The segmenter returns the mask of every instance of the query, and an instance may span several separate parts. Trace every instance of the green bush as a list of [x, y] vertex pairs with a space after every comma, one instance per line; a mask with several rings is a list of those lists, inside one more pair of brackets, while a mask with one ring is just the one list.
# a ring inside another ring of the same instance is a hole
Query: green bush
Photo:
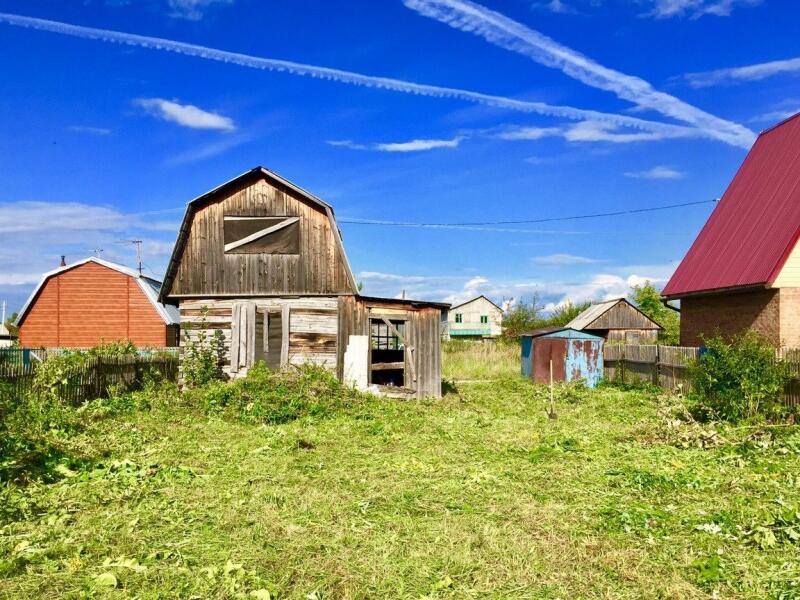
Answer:
[[245, 377], [229, 382], [213, 381], [204, 386], [186, 390], [186, 399], [208, 414], [230, 417], [244, 422], [275, 424], [288, 422], [304, 416], [325, 416], [345, 407], [362, 397], [360, 393], [338, 381], [333, 373], [322, 367], [314, 365], [305, 365], [295, 369], [280, 371], [272, 371], [263, 362], [259, 362], [250, 369]]
[[719, 336], [706, 340], [707, 351], [689, 366], [693, 399], [698, 402], [698, 409], [708, 411], [712, 417], [733, 421], [758, 417], [772, 419], [783, 417], [789, 410], [783, 402], [783, 394], [791, 375], [786, 363], [776, 359], [774, 347], [764, 338], [754, 333], [750, 332], [727, 340]]

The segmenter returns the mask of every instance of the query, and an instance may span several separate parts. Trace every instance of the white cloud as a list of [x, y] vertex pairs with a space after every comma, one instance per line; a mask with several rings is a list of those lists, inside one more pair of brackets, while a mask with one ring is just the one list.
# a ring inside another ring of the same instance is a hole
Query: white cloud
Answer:
[[667, 18], [685, 16], [696, 19], [705, 15], [724, 16], [729, 16], [736, 6], [754, 6], [759, 4], [764, 0], [652, 0], [653, 9], [644, 15], [659, 18]]
[[126, 213], [114, 208], [75, 202], [20, 201], [0, 204], [0, 238], [3, 242], [0, 252], [0, 298], [9, 300], [9, 310], [18, 310], [43, 273], [58, 268], [60, 255], [66, 255], [69, 264], [90, 256], [100, 249], [103, 258], [131, 266], [135, 264], [135, 247], [123, 240], [143, 239], [142, 254], [147, 274], [158, 277], [163, 271], [179, 223], [161, 220], [157, 215], [160, 211], [147, 213]]
[[633, 171], [625, 172], [624, 176], [631, 178], [656, 179], [678, 179], [683, 178], [685, 174], [682, 172], [667, 166], [659, 165], [643, 171]]
[[373, 76], [331, 68], [311, 65], [276, 59], [258, 57], [160, 38], [124, 33], [110, 30], [72, 25], [61, 22], [5, 13], [0, 13], [0, 21], [12, 25], [81, 38], [169, 52], [256, 69], [291, 73], [300, 76], [308, 76], [352, 85], [376, 88], [414, 95], [438, 98], [452, 98], [508, 110], [579, 120], [591, 119], [611, 122], [615, 124], [668, 135], [685, 135], [697, 137], [709, 137], [705, 132], [681, 126], [651, 121], [630, 116], [533, 101], [528, 101], [454, 88], [416, 83], [392, 78]]
[[688, 73], [682, 77], [693, 87], [700, 88], [723, 84], [732, 84], [750, 81], [756, 81], [782, 74], [795, 74], [800, 73], [800, 57], [762, 63], [739, 67], [719, 69], [705, 72]]
[[176, 123], [182, 126], [195, 129], [207, 129], [227, 131], [235, 130], [235, 125], [232, 119], [200, 108], [190, 104], [184, 104], [160, 98], [138, 98], [134, 103], [160, 119]]
[[533, 8], [543, 9], [556, 14], [575, 14], [578, 12], [572, 5], [568, 4], [562, 0], [551, 0], [544, 2], [534, 3]]
[[584, 279], [572, 281], [530, 279], [506, 280], [496, 279], [483, 275], [461, 276], [444, 275], [440, 276], [411, 276], [386, 273], [362, 272], [357, 275], [358, 280], [365, 283], [365, 294], [389, 297], [399, 297], [404, 290], [407, 298], [412, 298], [446, 302], [456, 304], [483, 294], [499, 304], [503, 302], [510, 303], [536, 296], [550, 308], [566, 302], [599, 301], [628, 295], [631, 286], [650, 281], [657, 285], [664, 285], [676, 265], [661, 265], [622, 266], [605, 269], [603, 273], [593, 274]]
[[93, 126], [73, 125], [68, 127], [68, 130], [77, 133], [83, 133], [93, 135], [102, 136], [106, 136], [112, 134], [112, 130], [108, 128], [97, 127]]
[[600, 260], [591, 258], [563, 253], [557, 253], [549, 255], [534, 257], [532, 260], [533, 264], [541, 266], [568, 266], [594, 264], [601, 262]]
[[463, 136], [458, 136], [451, 139], [415, 139], [407, 142], [391, 143], [380, 143], [375, 146], [378, 150], [386, 152], [407, 152], [424, 151], [441, 148], [456, 148], [464, 138]]
[[612, 92], [620, 98], [692, 125], [708, 137], [736, 146], [749, 148], [755, 138], [753, 132], [739, 124], [719, 118], [666, 93], [654, 89], [649, 82], [604, 66], [572, 49], [499, 13], [467, 0], [404, 0], [405, 6], [423, 15], [440, 21], [454, 28], [481, 36], [494, 45], [523, 55], [545, 66], [557, 69], [589, 86]]
[[215, 5], [223, 5], [232, 4], [234, 0], [168, 0], [168, 5], [171, 11], [170, 16], [196, 21], [202, 19], [208, 9]]
[[13, 286], [35, 284], [41, 279], [42, 273], [0, 273], [0, 285]]
[[778, 123], [800, 113], [800, 101], [792, 109], [779, 109], [767, 112], [757, 115], [751, 119], [754, 122], [764, 122], [772, 124]]
[[399, 153], [417, 152], [443, 148], [456, 148], [466, 136], [457, 136], [451, 139], [416, 139], [404, 142], [376, 143], [369, 144], [357, 143], [351, 140], [331, 140], [326, 142], [330, 145], [337, 147], [342, 147], [355, 150], [369, 150], [382, 152]]
[[559, 127], [522, 127], [505, 130], [495, 136], [500, 139], [515, 141], [520, 140], [536, 140], [544, 138], [563, 134], [563, 129]]
[[574, 142], [599, 142], [622, 143], [630, 143], [644, 141], [656, 141], [674, 137], [660, 133], [648, 132], [620, 132], [619, 129], [611, 124], [594, 121], [584, 121], [571, 127], [564, 132], [564, 138], [569, 141]]
[[194, 163], [218, 156], [228, 151], [252, 141], [253, 137], [250, 133], [230, 137], [226, 137], [220, 140], [188, 149], [188, 150], [175, 154], [165, 160], [165, 164], [171, 166]]

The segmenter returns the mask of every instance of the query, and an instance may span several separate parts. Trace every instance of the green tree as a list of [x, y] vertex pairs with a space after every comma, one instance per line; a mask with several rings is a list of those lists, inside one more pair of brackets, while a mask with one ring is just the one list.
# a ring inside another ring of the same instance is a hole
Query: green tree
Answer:
[[570, 322], [582, 312], [591, 306], [591, 302], [587, 301], [574, 304], [570, 301], [553, 310], [543, 326], [563, 326]]
[[541, 316], [543, 308], [540, 304], [538, 296], [534, 295], [528, 302], [522, 299], [507, 310], [503, 317], [503, 331], [505, 336], [513, 338], [517, 338], [523, 333], [543, 326], [544, 321]]
[[663, 327], [658, 338], [659, 342], [666, 345], [678, 345], [680, 338], [680, 329], [679, 312], [662, 304], [660, 291], [649, 281], [641, 285], [632, 286], [629, 296], [630, 300], [645, 314]]
[[5, 324], [6, 328], [12, 336], [18, 336], [18, 328], [15, 324], [19, 313], [15, 312], [10, 315], [10, 317], [6, 319]]

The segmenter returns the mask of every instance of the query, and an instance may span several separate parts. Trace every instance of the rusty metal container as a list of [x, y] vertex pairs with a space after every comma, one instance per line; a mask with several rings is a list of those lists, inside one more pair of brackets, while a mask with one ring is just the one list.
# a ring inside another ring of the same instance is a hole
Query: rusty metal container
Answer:
[[536, 330], [522, 335], [521, 352], [521, 370], [523, 377], [529, 377], [538, 383], [548, 384], [550, 380], [550, 365], [552, 360], [553, 382], [568, 382], [583, 380], [588, 387], [595, 387], [603, 376], [603, 338], [574, 329], [561, 327]]

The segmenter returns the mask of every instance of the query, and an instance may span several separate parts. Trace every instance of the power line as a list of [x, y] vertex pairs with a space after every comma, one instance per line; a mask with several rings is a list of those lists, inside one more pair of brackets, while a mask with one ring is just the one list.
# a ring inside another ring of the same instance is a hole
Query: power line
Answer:
[[718, 198], [710, 200], [696, 201], [651, 207], [608, 212], [534, 219], [473, 222], [439, 223], [424, 223], [361, 219], [339, 219], [340, 223], [359, 225], [371, 225], [430, 228], [444, 228], [486, 226], [532, 224], [587, 219], [653, 212], [718, 202]]

